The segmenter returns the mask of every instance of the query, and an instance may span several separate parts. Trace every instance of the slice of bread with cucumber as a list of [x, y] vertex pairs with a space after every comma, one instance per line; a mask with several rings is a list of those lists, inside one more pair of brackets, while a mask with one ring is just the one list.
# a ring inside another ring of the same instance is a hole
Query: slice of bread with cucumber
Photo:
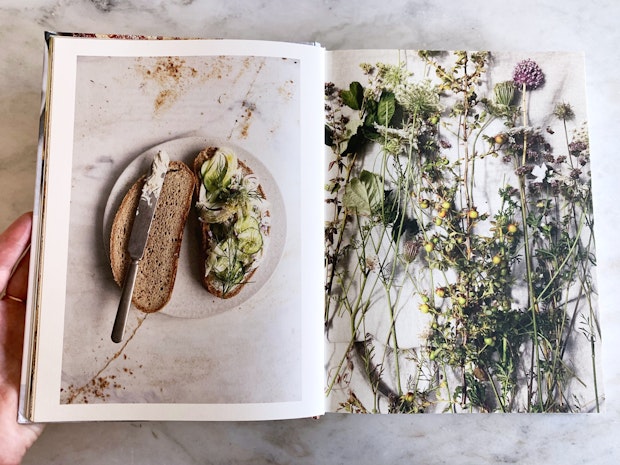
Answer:
[[221, 298], [230, 298], [236, 296], [251, 280], [258, 267], [266, 249], [270, 230], [270, 214], [266, 197], [263, 189], [250, 167], [237, 158], [233, 150], [222, 147], [208, 147], [199, 153], [194, 162], [194, 172], [197, 180], [195, 192], [196, 198], [196, 211], [199, 218], [202, 255], [202, 285], [212, 294]]

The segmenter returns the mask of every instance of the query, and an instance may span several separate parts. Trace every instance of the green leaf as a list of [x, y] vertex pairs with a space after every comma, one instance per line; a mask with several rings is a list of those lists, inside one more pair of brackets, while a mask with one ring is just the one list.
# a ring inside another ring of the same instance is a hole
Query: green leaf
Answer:
[[391, 92], [387, 91], [383, 91], [379, 100], [376, 115], [376, 119], [377, 123], [383, 126], [388, 126], [390, 121], [394, 114], [396, 106], [396, 102], [395, 95]]
[[378, 102], [374, 100], [368, 100], [365, 105], [365, 111], [366, 115], [363, 122], [364, 126], [369, 127], [373, 127], [375, 122], [377, 122], [377, 114]]
[[344, 104], [354, 110], [360, 110], [362, 106], [363, 99], [363, 95], [364, 91], [362, 86], [359, 82], [355, 81], [350, 83], [349, 90], [344, 90], [340, 92], [340, 96], [342, 99]]
[[367, 170], [363, 170], [360, 174], [360, 180], [366, 188], [368, 200], [370, 206], [371, 212], [375, 212], [380, 209], [383, 203], [383, 186], [379, 176]]
[[345, 208], [352, 210], [356, 210], [359, 215], [369, 216], [371, 212], [368, 194], [364, 185], [359, 178], [354, 178], [347, 184], [343, 198], [343, 204]]
[[343, 204], [347, 209], [356, 210], [358, 215], [367, 216], [380, 210], [383, 200], [383, 188], [381, 180], [379, 176], [369, 171], [363, 170], [358, 178], [354, 178], [347, 184], [343, 198]]
[[358, 127], [356, 133], [348, 140], [346, 148], [342, 154], [344, 156], [355, 154], [359, 153], [363, 147], [366, 141], [364, 135], [361, 130], [361, 127]]
[[374, 142], [378, 142], [382, 140], [383, 138], [377, 131], [374, 127], [368, 126], [360, 126], [359, 131], [365, 138], [369, 140]]

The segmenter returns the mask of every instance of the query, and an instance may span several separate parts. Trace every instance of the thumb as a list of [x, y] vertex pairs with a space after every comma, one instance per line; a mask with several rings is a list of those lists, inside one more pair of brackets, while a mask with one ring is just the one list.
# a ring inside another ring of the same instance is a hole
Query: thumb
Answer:
[[29, 245], [32, 225], [32, 212], [24, 213], [12, 223], [0, 236], [0, 290], [4, 290], [7, 285], [15, 266]]

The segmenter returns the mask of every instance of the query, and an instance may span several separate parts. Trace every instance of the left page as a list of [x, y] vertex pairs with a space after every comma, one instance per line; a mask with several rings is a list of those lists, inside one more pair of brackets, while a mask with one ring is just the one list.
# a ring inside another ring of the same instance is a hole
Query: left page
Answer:
[[[27, 333], [22, 394], [22, 415], [29, 421], [148, 420], [255, 420], [313, 416], [324, 412], [322, 320], [315, 308], [322, 304], [322, 172], [314, 154], [319, 153], [323, 129], [323, 51], [319, 46], [252, 41], [146, 39], [52, 35], [48, 41], [49, 60], [35, 225]], [[227, 148], [257, 179], [267, 201], [269, 243], [254, 274], [238, 294], [226, 299], [212, 294], [201, 284], [200, 222], [192, 206], [184, 230], [171, 300], [155, 314], [131, 308], [122, 342], [113, 343], [110, 336], [121, 292], [112, 275], [109, 256], [111, 224], [128, 188], [149, 169], [154, 156], [163, 149], [171, 159], [191, 166], [196, 155], [208, 147]]]

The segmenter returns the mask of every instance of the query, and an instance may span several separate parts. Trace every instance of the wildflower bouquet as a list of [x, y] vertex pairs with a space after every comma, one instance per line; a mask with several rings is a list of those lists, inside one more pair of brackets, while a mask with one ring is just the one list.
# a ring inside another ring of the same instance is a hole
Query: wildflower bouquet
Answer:
[[602, 399], [599, 369], [600, 331], [597, 314], [590, 162], [581, 56], [562, 54], [540, 54], [530, 57], [482, 52], [445, 53], [400, 51], [363, 53], [347, 59], [360, 67], [333, 74], [341, 80], [325, 85], [327, 168], [325, 333], [329, 345], [326, 393], [335, 409], [351, 412], [421, 413], [426, 412], [565, 412], [600, 411]]

